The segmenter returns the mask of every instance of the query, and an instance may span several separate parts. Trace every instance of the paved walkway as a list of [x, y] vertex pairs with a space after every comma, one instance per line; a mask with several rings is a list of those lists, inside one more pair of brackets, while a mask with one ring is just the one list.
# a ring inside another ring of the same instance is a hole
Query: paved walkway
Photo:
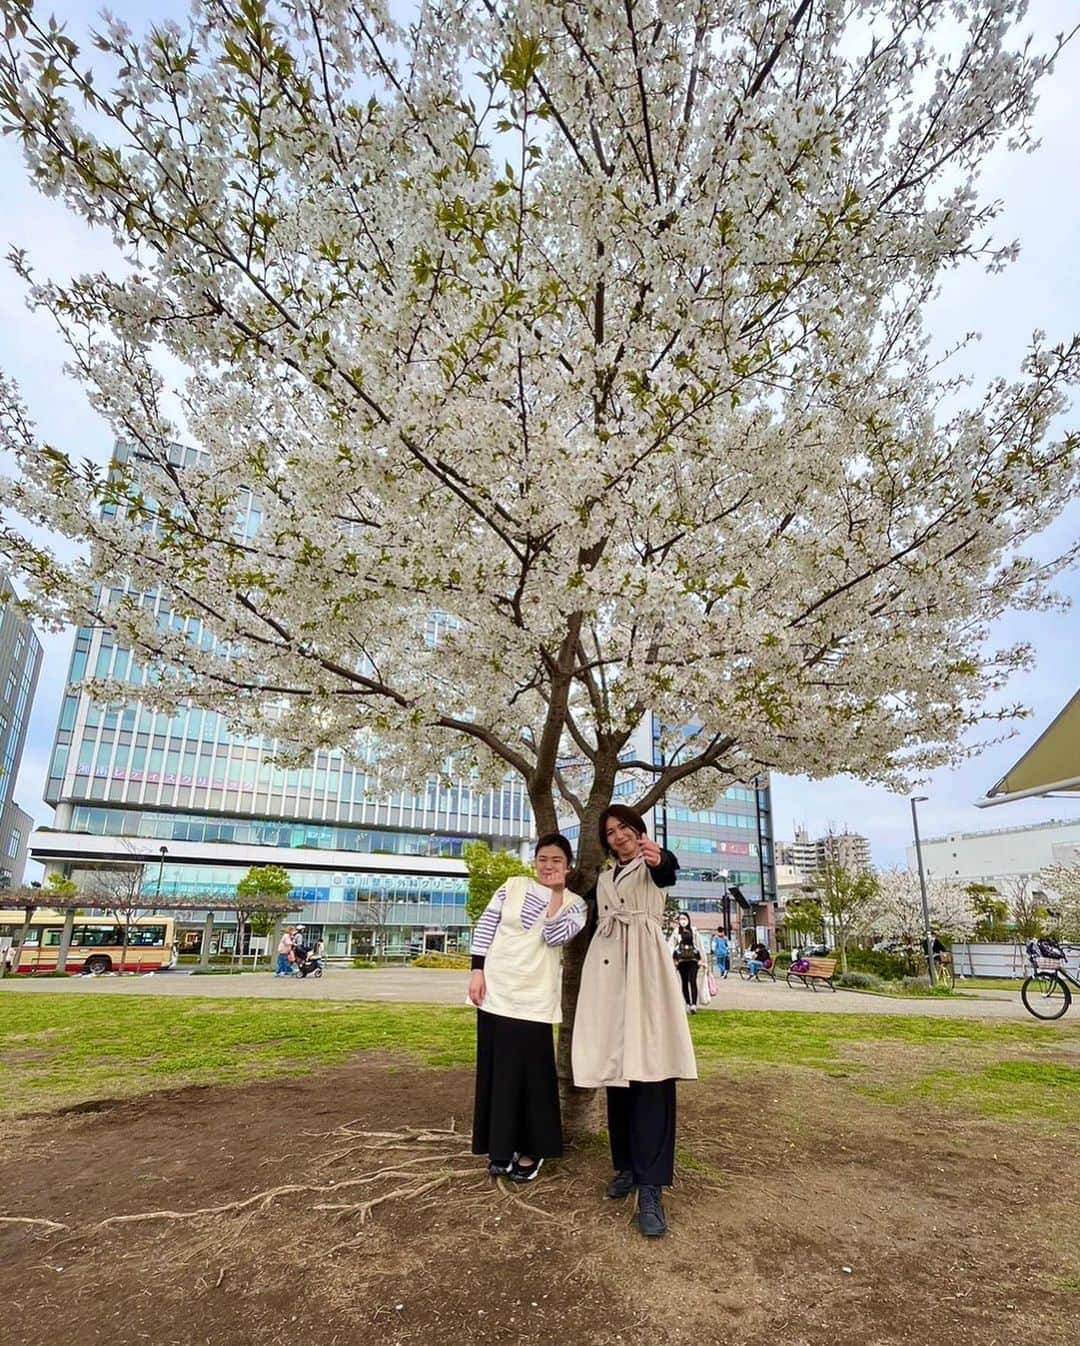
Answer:
[[[276, 978], [271, 973], [251, 973], [238, 976], [193, 976], [177, 971], [140, 976], [73, 977], [66, 980], [47, 978], [6, 978], [0, 981], [0, 994], [29, 994], [144, 995], [225, 998], [262, 998], [288, 1000], [375, 1001], [464, 1005], [468, 973], [429, 969], [397, 968], [366, 971], [330, 968], [322, 979]], [[732, 977], [722, 982], [711, 1008], [903, 1015], [950, 1018], [1006, 1019], [1033, 1022], [1015, 993], [990, 991], [947, 999], [891, 998], [848, 991], [815, 993], [768, 982], [753, 984]]]

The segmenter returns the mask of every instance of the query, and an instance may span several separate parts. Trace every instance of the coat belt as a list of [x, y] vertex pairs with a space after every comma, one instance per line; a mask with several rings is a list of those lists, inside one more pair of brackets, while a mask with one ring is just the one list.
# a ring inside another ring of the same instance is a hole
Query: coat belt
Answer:
[[598, 925], [597, 934], [601, 936], [609, 936], [614, 933], [616, 924], [628, 927], [633, 923], [651, 922], [662, 928], [660, 918], [652, 913], [644, 910], [619, 910], [610, 912]]

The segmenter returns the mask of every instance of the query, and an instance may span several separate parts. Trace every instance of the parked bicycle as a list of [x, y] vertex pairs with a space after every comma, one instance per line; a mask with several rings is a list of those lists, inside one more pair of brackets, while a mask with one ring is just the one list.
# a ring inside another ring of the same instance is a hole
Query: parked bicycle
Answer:
[[935, 984], [951, 990], [955, 989], [956, 981], [955, 965], [950, 951], [944, 949], [934, 952], [934, 976]]
[[1070, 1008], [1072, 1001], [1072, 987], [1080, 988], [1080, 981], [1069, 967], [1068, 952], [1076, 952], [1074, 945], [1067, 949], [1051, 940], [1042, 939], [1030, 941], [1024, 946], [1032, 969], [1021, 986], [1021, 999], [1027, 1011], [1040, 1020], [1055, 1020], [1061, 1018]]

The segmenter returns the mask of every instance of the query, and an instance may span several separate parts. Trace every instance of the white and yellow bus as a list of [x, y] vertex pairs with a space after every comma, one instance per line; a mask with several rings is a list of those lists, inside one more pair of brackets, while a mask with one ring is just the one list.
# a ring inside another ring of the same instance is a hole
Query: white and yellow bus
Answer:
[[[123, 926], [112, 917], [76, 915], [65, 970], [71, 972], [106, 973], [119, 970], [123, 960], [124, 971], [147, 972], [175, 966], [177, 958], [174, 917], [165, 915], [139, 917], [131, 924], [126, 954], [123, 948]], [[63, 912], [43, 909], [34, 913], [16, 970], [11, 962], [25, 919], [23, 912], [12, 910], [0, 911], [0, 943], [9, 946], [4, 954], [9, 972], [42, 973], [56, 970], [65, 917]]]

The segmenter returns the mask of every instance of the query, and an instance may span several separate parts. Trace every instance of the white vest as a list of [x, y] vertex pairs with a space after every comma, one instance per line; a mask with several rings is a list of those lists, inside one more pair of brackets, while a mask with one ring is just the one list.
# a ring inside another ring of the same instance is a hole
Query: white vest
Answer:
[[[529, 891], [544, 897], [545, 905], [550, 901], [550, 890], [525, 876], [514, 876], [507, 880], [499, 926], [485, 960], [484, 972], [486, 991], [482, 1009], [486, 1012], [504, 1017], [555, 1024], [561, 1022], [561, 950], [543, 942], [544, 913], [528, 931], [521, 924], [524, 899]], [[582, 899], [566, 890], [560, 910]]]

